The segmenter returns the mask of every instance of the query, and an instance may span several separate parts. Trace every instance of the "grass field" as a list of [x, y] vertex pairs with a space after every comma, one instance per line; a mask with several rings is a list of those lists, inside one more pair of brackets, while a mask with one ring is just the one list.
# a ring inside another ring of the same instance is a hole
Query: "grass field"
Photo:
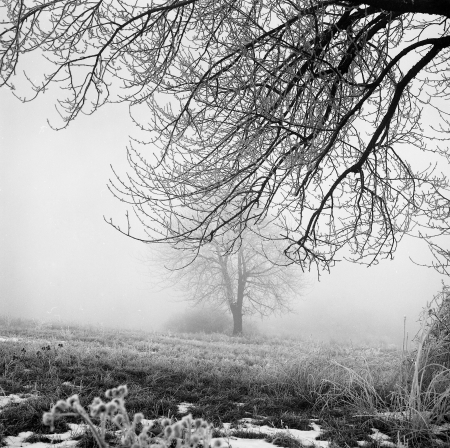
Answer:
[[[324, 432], [318, 439], [331, 441], [331, 446], [356, 447], [359, 441], [366, 441], [369, 448], [381, 445], [368, 436], [376, 429], [391, 437], [393, 441], [403, 440], [398, 446], [450, 446], [446, 431], [439, 429], [431, 420], [423, 424], [412, 423], [411, 418], [390, 418], [380, 413], [405, 411], [404, 403], [410, 398], [410, 389], [413, 382], [413, 355], [391, 347], [371, 347], [317, 343], [292, 339], [231, 337], [218, 334], [162, 334], [58, 325], [41, 325], [28, 321], [1, 318], [0, 323], [0, 395], [21, 394], [27, 399], [19, 403], [12, 403], [0, 410], [0, 440], [27, 430], [41, 435], [50, 433], [50, 428], [42, 423], [42, 415], [59, 400], [77, 393], [85, 409], [96, 396], [104, 396], [105, 390], [126, 383], [129, 393], [125, 401], [130, 416], [140, 412], [147, 418], [168, 417], [176, 421], [182, 417], [178, 405], [184, 402], [190, 403], [189, 412], [214, 424], [218, 436], [225, 421], [237, 429], [242, 418], [252, 418], [260, 424], [274, 428], [309, 429], [310, 419], [315, 419]], [[56, 422], [56, 432], [65, 432], [69, 423], [80, 423], [80, 417], [73, 416]], [[278, 445], [293, 447], [302, 445], [286, 432], [284, 437], [276, 437]], [[79, 438], [79, 445], [86, 448], [96, 446], [93, 438], [87, 434]], [[253, 438], [262, 436], [243, 429], [233, 435]]]

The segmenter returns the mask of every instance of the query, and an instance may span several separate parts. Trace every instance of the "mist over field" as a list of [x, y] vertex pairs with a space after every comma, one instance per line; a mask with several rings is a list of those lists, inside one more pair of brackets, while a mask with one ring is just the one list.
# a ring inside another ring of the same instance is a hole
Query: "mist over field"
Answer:
[[[47, 321], [62, 321], [154, 330], [160, 330], [171, 316], [188, 307], [179, 290], [162, 283], [160, 273], [144, 262], [153, 248], [119, 234], [103, 220], [103, 215], [123, 224], [126, 206], [114, 199], [106, 186], [112, 175], [110, 164], [122, 175], [127, 171], [125, 152], [129, 134], [133, 129], [125, 107], [110, 106], [89, 117], [81, 117], [65, 130], [57, 132], [49, 128], [45, 118], [55, 116], [51, 97], [45, 97], [31, 103], [21, 104], [4, 89], [0, 94], [1, 104], [0, 189], [1, 218], [0, 223], [0, 290], [1, 314]], [[370, 268], [342, 261], [329, 272], [322, 272], [319, 282], [316, 271], [304, 273], [302, 297], [293, 304], [295, 314], [265, 319], [253, 318], [263, 333], [288, 334], [321, 340], [355, 340], [401, 344], [403, 333], [403, 320], [405, 315], [410, 338], [418, 329], [417, 320], [422, 307], [440, 290], [442, 277], [432, 270], [417, 266], [409, 260], [422, 261], [430, 259], [426, 246], [419, 241], [405, 238], [401, 243], [394, 260], [385, 260]]]

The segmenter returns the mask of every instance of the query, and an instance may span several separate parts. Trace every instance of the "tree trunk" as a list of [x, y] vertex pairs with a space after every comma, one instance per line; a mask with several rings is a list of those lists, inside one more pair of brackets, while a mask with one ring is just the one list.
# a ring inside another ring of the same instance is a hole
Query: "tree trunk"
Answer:
[[237, 336], [242, 335], [243, 329], [242, 309], [242, 305], [239, 307], [238, 303], [234, 303], [230, 306], [233, 318], [233, 336]]
[[242, 246], [241, 246], [238, 253], [238, 277], [237, 298], [236, 302], [230, 304], [230, 308], [233, 316], [233, 321], [234, 325], [233, 332], [233, 336], [242, 335], [243, 329], [243, 315], [242, 311], [246, 278], [245, 265], [243, 250]]

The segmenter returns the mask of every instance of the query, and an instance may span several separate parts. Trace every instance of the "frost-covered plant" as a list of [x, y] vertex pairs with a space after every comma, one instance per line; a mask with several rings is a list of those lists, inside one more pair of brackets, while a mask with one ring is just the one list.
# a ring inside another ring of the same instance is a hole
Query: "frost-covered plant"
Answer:
[[[74, 395], [65, 400], [60, 400], [51, 408], [50, 412], [44, 413], [42, 422], [54, 429], [54, 423], [57, 418], [78, 415], [82, 417], [92, 432], [93, 436], [100, 448], [108, 448], [108, 444], [105, 439], [107, 422], [109, 422], [119, 429], [121, 436], [121, 443], [123, 447], [140, 448], [195, 448], [200, 445], [205, 448], [211, 445], [213, 426], [202, 419], [193, 419], [191, 415], [183, 417], [181, 421], [172, 423], [170, 419], [163, 419], [160, 424], [164, 430], [156, 437], [151, 430], [155, 427], [153, 423], [144, 424], [141, 432], [137, 435], [136, 428], [139, 423], [144, 423], [144, 417], [142, 413], [138, 413], [130, 420], [125, 407], [125, 398], [128, 393], [126, 384], [106, 391], [105, 395], [109, 402], [105, 402], [97, 396], [91, 404], [89, 413], [81, 406], [78, 395]], [[222, 444], [222, 439], [216, 439], [211, 448], [220, 448]], [[100, 418], [100, 426], [94, 425], [92, 418]]]
[[450, 358], [449, 354], [450, 346], [450, 288], [444, 284], [442, 291], [437, 294], [424, 310], [422, 317], [422, 326], [414, 366], [414, 371], [410, 394], [413, 398], [414, 410], [419, 415], [421, 420], [444, 423], [445, 417], [450, 411]]
[[[450, 285], [443, 285], [442, 289], [433, 299], [431, 303], [427, 306], [428, 319], [424, 319], [429, 327], [429, 338], [435, 342], [446, 345], [447, 345], [446, 349], [450, 343]], [[443, 351], [448, 355], [448, 350]]]
[[446, 423], [446, 417], [450, 412], [450, 358], [449, 354], [450, 346], [450, 288], [444, 285], [443, 290], [435, 296], [431, 302], [424, 308], [421, 318], [421, 329], [416, 337], [417, 347], [410, 361], [410, 371], [409, 380], [404, 384], [392, 395], [398, 409], [409, 423], [409, 429], [416, 431], [428, 431], [433, 425]]

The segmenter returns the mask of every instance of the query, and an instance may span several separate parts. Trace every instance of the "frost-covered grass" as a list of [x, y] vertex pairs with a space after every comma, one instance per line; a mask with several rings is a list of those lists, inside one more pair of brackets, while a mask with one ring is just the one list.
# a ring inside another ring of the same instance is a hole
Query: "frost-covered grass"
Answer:
[[[395, 348], [329, 344], [293, 339], [256, 337], [248, 338], [232, 338], [222, 335], [162, 334], [71, 326], [39, 325], [28, 322], [2, 319], [0, 325], [0, 366], [0, 395], [29, 393], [32, 397], [23, 402], [7, 405], [0, 414], [0, 437], [15, 436], [24, 430], [47, 435], [50, 429], [42, 423], [42, 414], [61, 399], [78, 394], [81, 406], [86, 407], [106, 390], [121, 384], [128, 384], [127, 410], [130, 414], [143, 413], [146, 418], [168, 417], [177, 420], [183, 416], [178, 405], [183, 402], [193, 404], [188, 408], [194, 419], [202, 418], [219, 428], [225, 421], [236, 427], [240, 419], [252, 417], [273, 428], [309, 429], [310, 419], [315, 417], [325, 431], [321, 439], [334, 440], [342, 446], [354, 446], [363, 439], [371, 446], [378, 446], [369, 436], [375, 428], [397, 440], [412, 434], [406, 420], [386, 418], [379, 413], [399, 411], [398, 386], [408, 387], [408, 378], [412, 357]], [[80, 416], [56, 421], [55, 431], [63, 433], [68, 430], [68, 423], [81, 423]], [[419, 447], [437, 438], [422, 432]], [[83, 438], [83, 446], [94, 446], [96, 440]], [[277, 439], [284, 446], [298, 446], [289, 441]]]

